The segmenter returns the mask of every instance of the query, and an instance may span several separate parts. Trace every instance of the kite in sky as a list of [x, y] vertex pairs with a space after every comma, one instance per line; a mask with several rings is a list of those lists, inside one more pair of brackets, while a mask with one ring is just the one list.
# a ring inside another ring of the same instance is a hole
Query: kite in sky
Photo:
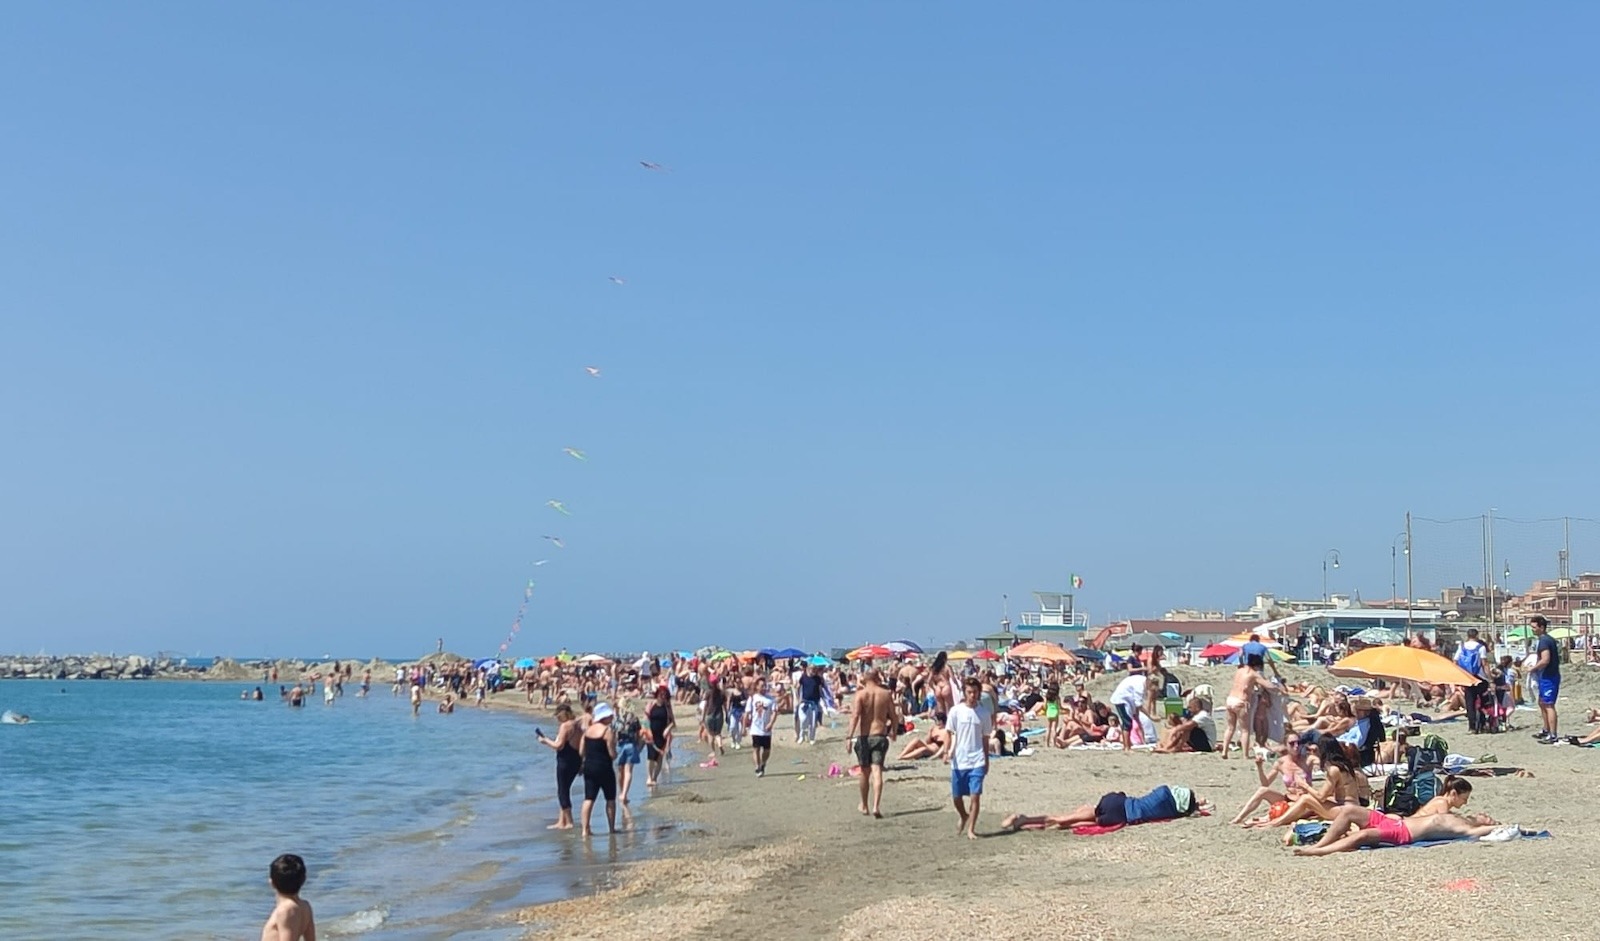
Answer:
[[547, 506], [565, 515], [571, 515], [563, 503], [560, 501], [552, 499], [547, 501], [546, 506]]
[[551, 541], [558, 549], [564, 549], [565, 545], [563, 540], [559, 536], [545, 535], [541, 538]]
[[548, 560], [538, 560], [532, 564], [536, 567], [544, 565], [548, 563]]
[[583, 451], [569, 447], [564, 447], [562, 451], [577, 460], [582, 461], [587, 461], [586, 455]]
[[615, 276], [611, 276], [607, 279], [611, 282], [617, 285], [625, 285], [625, 278]]
[[670, 172], [669, 169], [657, 163], [641, 160], [639, 162], [642, 167], [648, 170], [658, 172]]
[[601, 375], [601, 371], [599, 367], [585, 366], [584, 368], [591, 377], [598, 377]]

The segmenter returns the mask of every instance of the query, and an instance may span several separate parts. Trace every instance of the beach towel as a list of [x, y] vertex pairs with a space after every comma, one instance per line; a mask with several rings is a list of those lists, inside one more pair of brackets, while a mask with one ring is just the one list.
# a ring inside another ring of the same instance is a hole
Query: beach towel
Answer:
[[[1123, 823], [1103, 826], [1098, 824], [1087, 823], [1075, 825], [1070, 829], [1073, 834], [1079, 836], [1095, 836], [1113, 833], [1126, 828], [1129, 824]], [[1164, 818], [1139, 822], [1133, 825], [1142, 825], [1164, 823], [1188, 818], [1182, 817]], [[1203, 809], [1190, 816], [1210, 816], [1210, 811]]]
[[1515, 839], [1546, 839], [1554, 837], [1548, 830], [1535, 831], [1529, 830], [1520, 830], [1515, 834], [1499, 839], [1490, 839], [1496, 834], [1491, 834], [1481, 838], [1463, 837], [1455, 839], [1434, 840], [1415, 842], [1401, 846], [1388, 845], [1364, 846], [1359, 849], [1363, 850], [1390, 849], [1400, 849], [1424, 847], [1433, 847], [1463, 842], [1508, 842]]

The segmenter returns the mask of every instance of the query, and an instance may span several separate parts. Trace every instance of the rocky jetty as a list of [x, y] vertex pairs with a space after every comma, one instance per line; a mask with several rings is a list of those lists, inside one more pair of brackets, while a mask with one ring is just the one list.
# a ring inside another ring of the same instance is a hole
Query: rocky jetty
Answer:
[[302, 660], [240, 661], [229, 658], [219, 658], [206, 668], [194, 666], [181, 659], [132, 655], [0, 655], [0, 679], [179, 679], [261, 683], [275, 668], [280, 682], [290, 684], [312, 676], [322, 676], [330, 673], [335, 665], [352, 667], [358, 680], [364, 670], [372, 670], [375, 684], [391, 682], [393, 664], [376, 659], [363, 663], [357, 660], [315, 662]]
[[151, 658], [138, 655], [117, 656], [92, 654], [56, 656], [0, 655], [0, 678], [19, 678], [56, 680], [79, 679], [114, 679], [199, 678], [203, 672], [170, 658]]

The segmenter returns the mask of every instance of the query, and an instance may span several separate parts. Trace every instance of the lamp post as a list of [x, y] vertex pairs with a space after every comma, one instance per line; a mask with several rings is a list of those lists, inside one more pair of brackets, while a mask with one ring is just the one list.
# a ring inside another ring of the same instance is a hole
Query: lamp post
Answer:
[[[1403, 551], [1409, 558], [1410, 550], [1409, 541], [1405, 532], [1401, 532], [1392, 540], [1391, 549], [1391, 602], [1397, 598], [1397, 550]], [[1402, 549], [1399, 547], [1402, 542], [1406, 543]]]
[[1338, 549], [1328, 549], [1325, 553], [1322, 565], [1322, 578], [1323, 582], [1322, 599], [1324, 603], [1329, 602], [1329, 596], [1327, 586], [1327, 574], [1330, 560], [1334, 569], [1338, 569], [1340, 564], [1340, 554]]

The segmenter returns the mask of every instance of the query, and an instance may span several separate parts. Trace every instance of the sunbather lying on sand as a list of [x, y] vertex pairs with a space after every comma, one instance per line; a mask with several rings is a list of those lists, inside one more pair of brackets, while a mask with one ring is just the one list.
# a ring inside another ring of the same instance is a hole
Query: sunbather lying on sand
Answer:
[[1464, 816], [1449, 812], [1438, 813], [1406, 819], [1359, 807], [1349, 807], [1343, 809], [1335, 816], [1322, 840], [1313, 846], [1297, 847], [1293, 853], [1300, 856], [1320, 856], [1356, 850], [1364, 846], [1403, 846], [1415, 842], [1477, 838], [1487, 835], [1501, 826], [1493, 819], [1481, 814]]
[[1102, 795], [1097, 804], [1081, 806], [1066, 814], [1037, 816], [1012, 814], [1001, 823], [1005, 830], [1068, 828], [1083, 824], [1106, 826], [1129, 825], [1171, 819], [1209, 812], [1209, 804], [1186, 787], [1161, 785], [1148, 794], [1138, 797], [1130, 797], [1121, 791]]

